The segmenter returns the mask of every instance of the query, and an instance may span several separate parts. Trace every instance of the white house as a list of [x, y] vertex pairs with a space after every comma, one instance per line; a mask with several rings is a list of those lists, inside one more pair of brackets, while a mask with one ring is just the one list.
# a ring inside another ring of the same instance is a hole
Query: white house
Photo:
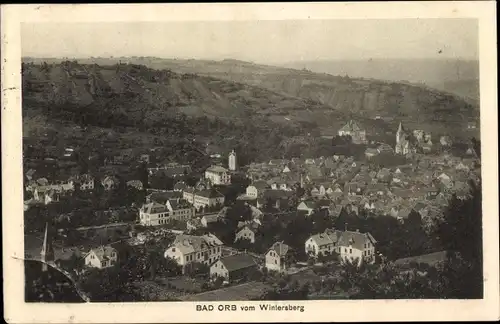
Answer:
[[170, 199], [165, 202], [165, 205], [155, 202], [154, 201], [143, 205], [139, 211], [139, 216], [140, 224], [146, 226], [157, 226], [166, 224], [173, 220], [186, 221], [194, 217], [195, 215], [195, 208], [185, 203], [180, 202], [174, 199]]
[[146, 226], [157, 226], [167, 224], [169, 220], [170, 213], [166, 205], [163, 205], [155, 202], [151, 202], [143, 205], [139, 210], [139, 221], [141, 225]]
[[223, 243], [215, 235], [210, 234], [199, 236], [180, 234], [176, 238], [170, 247], [165, 251], [164, 256], [175, 260], [179, 265], [184, 266], [190, 263], [195, 262], [203, 263], [208, 265], [212, 264], [221, 258]]
[[102, 269], [114, 266], [118, 260], [118, 255], [117, 250], [110, 246], [100, 246], [99, 248], [93, 249], [86, 254], [84, 258], [86, 266], [91, 267]]
[[313, 213], [313, 212], [315, 208], [315, 204], [314, 201], [306, 200], [300, 203], [297, 208], [298, 211], [304, 211], [308, 217], [309, 216]]
[[245, 224], [244, 226], [237, 230], [235, 237], [235, 242], [241, 239], [245, 239], [249, 240], [251, 244], [255, 243], [256, 230], [256, 226], [251, 226], [254, 224]]
[[374, 262], [375, 248], [376, 241], [370, 233], [364, 233], [348, 231], [342, 231], [327, 229], [324, 233], [320, 233], [312, 236], [305, 242], [305, 248], [306, 254], [316, 257], [330, 254], [334, 252], [338, 254], [341, 260], [347, 260], [351, 261], [358, 260], [359, 265], [362, 261], [370, 262]]
[[217, 205], [222, 205], [225, 199], [224, 195], [214, 190], [209, 189], [201, 190], [197, 190], [189, 188], [182, 192], [183, 198], [190, 203], [194, 205], [195, 208], [205, 207], [209, 207]]
[[255, 198], [262, 196], [265, 191], [269, 188], [268, 184], [264, 181], [255, 181], [246, 188], [246, 196], [250, 197]]
[[276, 242], [270, 248], [265, 255], [265, 266], [268, 270], [282, 272], [286, 271], [291, 260], [291, 251], [290, 247], [282, 242]]
[[205, 178], [211, 181], [212, 184], [217, 185], [227, 185], [231, 183], [231, 176], [228, 171], [228, 170], [220, 166], [212, 166], [205, 170]]

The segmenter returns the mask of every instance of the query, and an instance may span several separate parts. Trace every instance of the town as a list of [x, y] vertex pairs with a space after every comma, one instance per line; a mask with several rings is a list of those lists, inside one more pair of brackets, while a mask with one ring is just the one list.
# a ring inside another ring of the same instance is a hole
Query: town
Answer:
[[[465, 201], [470, 199], [481, 178], [480, 144], [474, 139], [467, 143], [455, 143], [450, 136], [407, 129], [402, 121], [393, 131], [391, 144], [373, 140], [369, 131], [355, 120], [347, 120], [331, 140], [332, 154], [328, 156], [305, 156], [240, 163], [238, 151], [202, 153], [206, 162], [200, 166], [174, 160], [161, 154], [161, 149], [127, 148], [110, 157], [74, 146], [63, 147], [49, 151], [50, 147], [26, 143], [23, 151], [25, 166], [24, 218], [26, 259], [41, 261], [43, 272], [63, 271], [91, 301], [121, 301], [128, 296], [134, 300], [213, 300], [224, 297], [233, 300], [308, 298], [348, 298], [353, 291], [341, 276], [345, 268], [395, 263], [403, 273], [411, 262], [434, 263], [444, 258], [445, 250], [437, 242], [435, 231], [444, 218], [452, 200]], [[463, 127], [475, 129], [475, 124], [470, 123]]]

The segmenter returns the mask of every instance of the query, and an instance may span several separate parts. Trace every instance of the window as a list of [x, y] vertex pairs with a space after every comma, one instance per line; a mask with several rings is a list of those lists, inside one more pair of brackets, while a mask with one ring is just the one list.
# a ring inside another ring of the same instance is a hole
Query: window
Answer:
[[347, 248], [345, 248], [345, 253], [347, 253]]
[[351, 248], [349, 253], [352, 254], [352, 250]]
[[172, 252], [176, 252], [176, 248], [174, 246], [172, 249]]
[[275, 260], [275, 264], [277, 264], [277, 260]]

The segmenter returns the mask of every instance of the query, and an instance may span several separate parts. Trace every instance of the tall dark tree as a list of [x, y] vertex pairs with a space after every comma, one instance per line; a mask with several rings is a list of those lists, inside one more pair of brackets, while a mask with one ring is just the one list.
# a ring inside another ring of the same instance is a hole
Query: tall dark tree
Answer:
[[440, 240], [443, 248], [448, 252], [448, 262], [445, 264], [444, 275], [449, 282], [449, 288], [447, 292], [449, 298], [482, 298], [483, 294], [483, 270], [482, 231], [482, 194], [480, 185], [470, 181], [472, 197], [466, 201], [462, 201], [453, 196], [448, 209], [445, 213], [444, 218], [438, 226], [436, 233]]

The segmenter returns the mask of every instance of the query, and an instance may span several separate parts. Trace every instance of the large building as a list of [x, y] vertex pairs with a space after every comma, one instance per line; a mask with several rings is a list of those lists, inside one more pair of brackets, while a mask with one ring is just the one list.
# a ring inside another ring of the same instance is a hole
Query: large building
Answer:
[[236, 171], [237, 167], [237, 160], [236, 153], [233, 149], [232, 151], [229, 155], [228, 160], [228, 164], [229, 170], [234, 171]]
[[197, 190], [193, 188], [189, 188], [183, 191], [183, 198], [193, 205], [197, 210], [201, 207], [205, 208], [206, 207], [210, 207], [224, 204], [225, 197], [220, 193], [214, 190], [210, 189], [201, 190]]
[[199, 236], [180, 234], [176, 238], [170, 247], [165, 251], [164, 256], [174, 260], [183, 267], [191, 263], [196, 262], [202, 263], [210, 265], [221, 259], [223, 243], [215, 235], [210, 234]]
[[338, 131], [338, 135], [341, 136], [349, 136], [352, 138], [352, 142], [355, 144], [361, 144], [366, 143], [366, 131], [362, 129], [361, 128], [355, 121], [351, 120], [349, 122]]
[[228, 171], [228, 170], [220, 166], [210, 166], [205, 172], [205, 178], [209, 180], [212, 184], [217, 185], [227, 185], [231, 183], [231, 176]]
[[157, 226], [167, 224], [173, 220], [186, 221], [194, 217], [195, 213], [195, 208], [187, 203], [185, 202], [174, 200], [167, 200], [164, 205], [154, 201], [143, 205], [139, 211], [139, 220], [141, 225], [148, 226]]
[[320, 233], [312, 236], [305, 242], [305, 248], [306, 254], [315, 257], [322, 255], [330, 255], [333, 253], [337, 253], [342, 260], [357, 261], [360, 263], [364, 261], [373, 263], [375, 254], [375, 247], [376, 241], [370, 233], [364, 233], [348, 231], [343, 231], [327, 229], [324, 233]]

